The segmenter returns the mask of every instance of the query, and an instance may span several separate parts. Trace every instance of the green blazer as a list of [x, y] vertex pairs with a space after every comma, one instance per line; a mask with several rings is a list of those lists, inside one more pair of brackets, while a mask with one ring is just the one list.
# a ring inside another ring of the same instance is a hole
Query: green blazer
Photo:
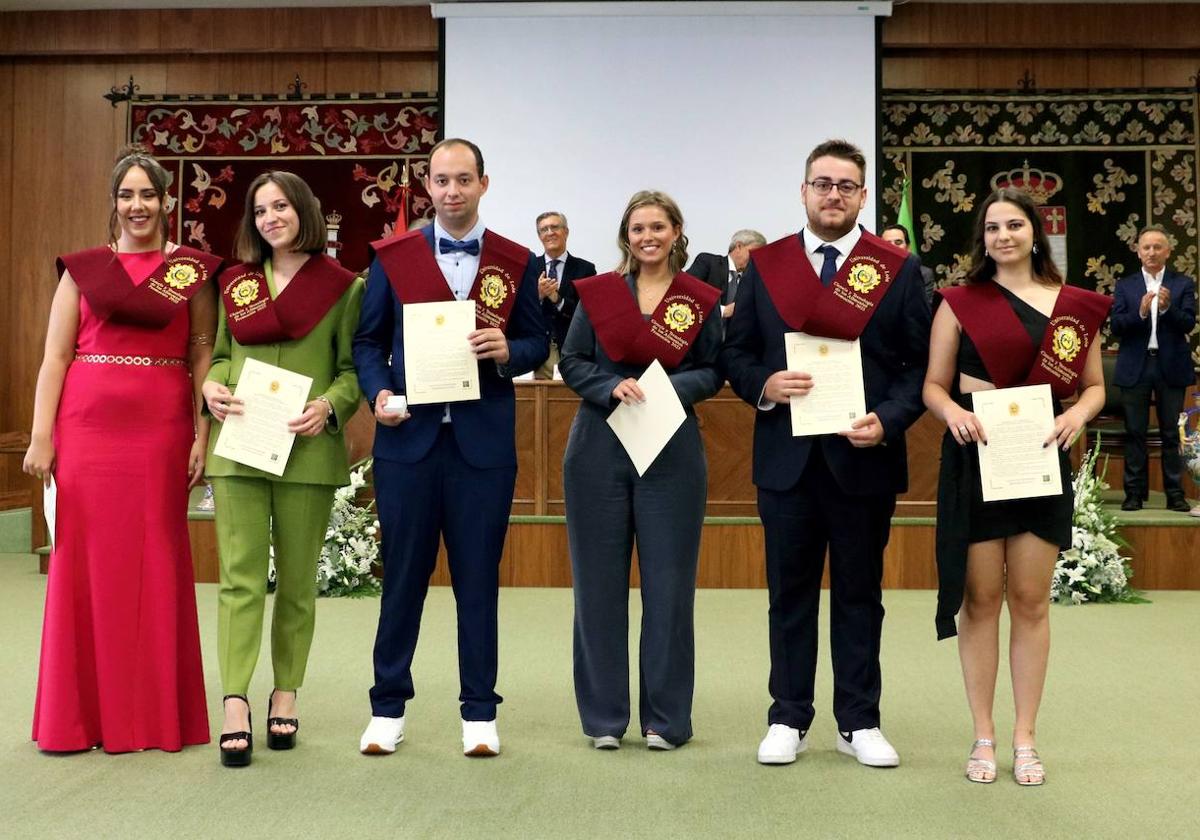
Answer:
[[[214, 455], [213, 451], [221, 429], [221, 423], [213, 420], [209, 443], [206, 473], [208, 477], [252, 477], [284, 482], [342, 486], [349, 483], [349, 465], [341, 427], [356, 411], [362, 396], [352, 358], [352, 341], [358, 324], [365, 283], [357, 277], [318, 324], [305, 336], [297, 340], [257, 345], [241, 345], [229, 334], [225, 309], [221, 308], [211, 367], [207, 378], [235, 390], [245, 359], [250, 358], [312, 377], [313, 383], [308, 400], [324, 395], [333, 407], [335, 417], [322, 433], [312, 437], [296, 436], [284, 474], [277, 476]], [[270, 283], [272, 297], [276, 293]]]

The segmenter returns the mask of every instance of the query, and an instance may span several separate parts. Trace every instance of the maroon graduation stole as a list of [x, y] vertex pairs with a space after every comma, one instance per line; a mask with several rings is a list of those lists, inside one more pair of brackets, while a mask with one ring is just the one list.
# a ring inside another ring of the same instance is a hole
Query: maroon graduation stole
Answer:
[[311, 255], [301, 267], [284, 290], [272, 300], [262, 266], [253, 264], [238, 264], [224, 272], [221, 288], [221, 297], [230, 333], [240, 345], [253, 345], [293, 340], [304, 337], [318, 324], [351, 284], [356, 275], [325, 254]]
[[1108, 296], [1066, 285], [1061, 289], [1040, 346], [1036, 348], [1005, 295], [993, 281], [970, 285], [944, 288], [937, 291], [951, 307], [963, 330], [970, 336], [993, 383], [999, 388], [1049, 383], [1055, 398], [1063, 399], [1075, 393], [1092, 343], [1108, 314], [1113, 300]]
[[184, 246], [177, 247], [141, 284], [135, 285], [113, 250], [106, 246], [102, 246], [57, 257], [57, 269], [60, 276], [67, 270], [92, 310], [101, 319], [149, 327], [164, 327], [176, 316], [179, 306], [184, 306], [208, 281], [220, 273], [222, 266], [221, 258]]
[[[477, 329], [496, 328], [505, 331], [530, 254], [528, 249], [485, 229], [477, 274], [469, 296], [475, 303]], [[370, 247], [383, 266], [393, 290], [402, 304], [455, 300], [424, 231], [418, 229], [393, 238], [373, 242]]]
[[623, 275], [613, 272], [575, 281], [575, 285], [602, 349], [613, 361], [636, 365], [648, 365], [656, 358], [667, 369], [677, 368], [707, 319], [711, 316], [720, 298], [720, 290], [682, 271], [675, 276], [649, 321], [645, 321]]
[[756, 249], [751, 256], [771, 300], [782, 318], [793, 330], [830, 338], [853, 340], [861, 335], [880, 301], [890, 288], [909, 255], [864, 230], [860, 239], [846, 259], [829, 287], [824, 286], [809, 260], [800, 236], [793, 235]]

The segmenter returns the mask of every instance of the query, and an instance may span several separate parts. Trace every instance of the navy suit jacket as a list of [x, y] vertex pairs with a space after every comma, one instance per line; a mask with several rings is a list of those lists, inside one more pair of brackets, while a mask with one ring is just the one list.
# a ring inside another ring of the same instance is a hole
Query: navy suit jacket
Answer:
[[[720, 357], [721, 367], [737, 395], [756, 408], [753, 455], [753, 481], [758, 487], [778, 491], [790, 490], [798, 482], [813, 446], [818, 444], [840, 488], [849, 495], [896, 494], [907, 490], [906, 431], [925, 411], [921, 396], [928, 356], [931, 314], [925, 299], [919, 260], [910, 254], [860, 336], [867, 411], [876, 413], [885, 431], [882, 445], [858, 449], [838, 435], [792, 437], [790, 412], [786, 403], [765, 411], [757, 408], [769, 375], [786, 368], [784, 334], [791, 331], [771, 301], [752, 257], [737, 288], [735, 314], [727, 321], [725, 345]], [[836, 387], [836, 383], [814, 383], [814, 387]]]
[[[542, 311], [548, 328], [557, 345], [560, 349], [564, 346], [567, 333], [578, 303], [578, 294], [573, 281], [596, 275], [596, 266], [589, 261], [576, 257], [568, 252], [566, 261], [560, 268], [559, 296], [562, 302], [561, 309], [547, 298], [541, 301]], [[540, 272], [545, 266], [545, 254], [538, 258]]]
[[[452, 430], [464, 459], [475, 468], [516, 467], [514, 386], [511, 377], [532, 371], [548, 357], [549, 343], [537, 296], [537, 279], [542, 267], [530, 252], [506, 329], [511, 359], [503, 367], [490, 359], [479, 361], [480, 400], [451, 403]], [[378, 258], [370, 266], [358, 330], [353, 341], [353, 356], [361, 387], [372, 406], [379, 391], [386, 389], [396, 394], [406, 394], [403, 331], [403, 305], [398, 299]], [[441, 428], [445, 404], [409, 406], [411, 418], [392, 428], [377, 423], [373, 453], [376, 458], [412, 464], [427, 455]], [[431, 225], [422, 231], [433, 250], [433, 230]]]
[[[1197, 318], [1195, 281], [1190, 277], [1168, 269], [1164, 271], [1163, 286], [1170, 291], [1170, 303], [1166, 311], [1160, 312], [1157, 319], [1157, 336], [1160, 368], [1168, 386], [1185, 387], [1194, 383], [1195, 375], [1188, 336], [1194, 328]], [[1146, 291], [1144, 276], [1141, 269], [1117, 282], [1114, 293], [1114, 303], [1111, 313], [1111, 331], [1120, 341], [1113, 382], [1119, 387], [1132, 387], [1138, 383], [1145, 358], [1151, 330], [1151, 319], [1140, 317], [1140, 302]]]
[[726, 304], [725, 296], [729, 282], [729, 256], [709, 253], [700, 253], [695, 258], [691, 266], [687, 269], [687, 273], [720, 290], [722, 294], [720, 304]]

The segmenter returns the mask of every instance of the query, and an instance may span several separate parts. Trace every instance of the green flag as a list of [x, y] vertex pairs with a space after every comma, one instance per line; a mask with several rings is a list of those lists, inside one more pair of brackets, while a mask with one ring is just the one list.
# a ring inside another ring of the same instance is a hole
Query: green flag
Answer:
[[915, 254], [919, 244], [916, 237], [913, 221], [910, 195], [911, 185], [910, 180], [906, 178], [903, 183], [901, 204], [898, 211], [896, 224], [904, 228], [907, 232], [911, 251]]

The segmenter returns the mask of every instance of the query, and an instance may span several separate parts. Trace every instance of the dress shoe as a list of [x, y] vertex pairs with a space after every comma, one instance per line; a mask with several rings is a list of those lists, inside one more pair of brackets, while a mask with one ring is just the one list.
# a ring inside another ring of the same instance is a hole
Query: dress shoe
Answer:
[[488, 721], [470, 721], [463, 719], [462, 724], [462, 731], [463, 751], [464, 755], [474, 757], [490, 757], [500, 755], [500, 741], [495, 719]]
[[367, 755], [386, 755], [394, 753], [398, 744], [404, 741], [405, 735], [405, 717], [383, 717], [373, 716], [360, 739], [360, 752]]
[[1142, 499], [1127, 495], [1121, 505], [1121, 511], [1136, 511], [1142, 509]]
[[784, 724], [771, 724], [766, 735], [759, 744], [757, 755], [758, 763], [770, 765], [789, 764], [795, 761], [798, 753], [804, 752], [807, 748], [807, 730], [802, 731]]
[[1184, 496], [1180, 495], [1173, 495], [1168, 496], [1166, 506], [1168, 510], [1185, 513], [1189, 513], [1191, 508]]
[[600, 750], [616, 750], [620, 748], [620, 738], [613, 736], [597, 736], [592, 738], [592, 744], [595, 749]]
[[899, 765], [900, 760], [896, 751], [883, 735], [878, 727], [838, 733], [837, 751], [856, 757], [860, 764], [875, 767], [894, 767]]
[[651, 731], [647, 731], [645, 735], [646, 744], [649, 749], [659, 751], [670, 751], [676, 749], [676, 745], [671, 743], [658, 733]]

